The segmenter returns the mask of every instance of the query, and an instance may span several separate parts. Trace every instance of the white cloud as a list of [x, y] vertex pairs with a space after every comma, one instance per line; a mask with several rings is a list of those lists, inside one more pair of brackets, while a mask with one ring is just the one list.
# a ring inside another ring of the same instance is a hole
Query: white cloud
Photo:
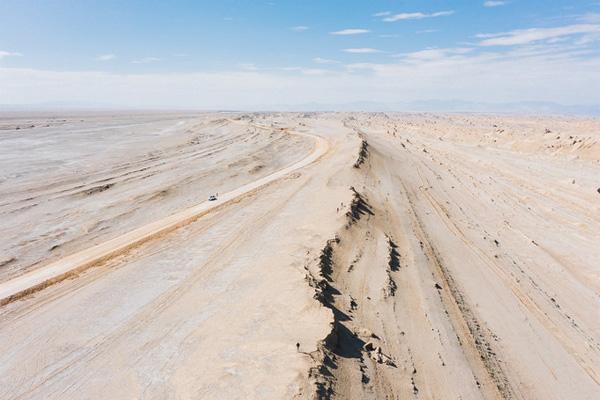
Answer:
[[370, 30], [357, 28], [348, 28], [350, 29], [345, 29], [337, 31], [331, 32], [329, 33], [332, 35], [351, 35], [362, 34], [370, 32]]
[[[594, 24], [600, 23], [600, 13], [588, 13], [583, 15], [579, 18], [582, 22]], [[597, 4], [600, 5], [600, 3]]]
[[479, 34], [475, 36], [482, 39], [478, 44], [482, 46], [507, 46], [522, 45], [540, 41], [553, 39], [580, 34], [600, 33], [600, 25], [590, 24], [579, 24], [552, 28], [536, 28], [515, 30], [509, 32], [490, 34]]
[[497, 7], [502, 6], [507, 4], [507, 2], [506, 1], [494, 0], [489, 0], [484, 2], [484, 7]]
[[433, 60], [450, 59], [454, 56], [460, 56], [472, 52], [474, 48], [466, 48], [463, 47], [459, 48], [430, 48], [422, 50], [393, 56], [395, 57], [404, 58], [405, 61], [413, 61], [417, 60], [422, 61], [429, 60], [429, 61]]
[[581, 36], [581, 37], [574, 42], [576, 45], [585, 46], [591, 44], [595, 42], [600, 42], [600, 33], [595, 33], [593, 34], [589, 34]]
[[22, 56], [22, 54], [17, 52], [0, 51], [0, 59], [7, 57]]
[[116, 55], [112, 54], [104, 54], [96, 57], [96, 60], [99, 61], [107, 61], [112, 60], [116, 58]]
[[257, 71], [259, 68], [253, 63], [243, 63], [239, 64], [239, 66], [242, 70], [249, 71]]
[[295, 27], [291, 27], [290, 29], [295, 32], [303, 32], [308, 30], [310, 28], [306, 26], [293, 26]]
[[356, 54], [366, 54], [379, 53], [382, 51], [372, 48], [348, 48], [343, 50], [344, 52]]
[[431, 18], [443, 16], [448, 16], [454, 14], [454, 11], [451, 10], [447, 11], [443, 11], [431, 13], [414, 12], [410, 13], [402, 13], [386, 16], [388, 17], [383, 18], [383, 21], [390, 22], [394, 22], [404, 20], [415, 20], [427, 18]]
[[419, 30], [415, 33], [419, 34], [434, 33], [440, 31], [437, 29], [425, 29], [423, 30]]
[[0, 104], [28, 104], [51, 103], [86, 104], [93, 98], [94, 102], [116, 106], [153, 107], [157, 108], [256, 109], [314, 102], [329, 104], [347, 103], [375, 99], [382, 103], [390, 103], [433, 99], [474, 101], [493, 103], [527, 101], [544, 101], [568, 104], [597, 104], [600, 90], [600, 54], [594, 49], [580, 48], [569, 42], [551, 45], [543, 44], [482, 50], [469, 48], [425, 49], [399, 56], [391, 62], [351, 64], [335, 70], [324, 70], [299, 67], [283, 71], [274, 69], [246, 70], [233, 69], [218, 72], [162, 73], [142, 73], [130, 74], [93, 71], [54, 71], [19, 68], [0, 68]]
[[319, 57], [316, 57], [312, 59], [313, 62], [319, 64], [339, 64], [339, 61], [334, 60], [330, 59], [327, 59]]
[[381, 17], [391, 15], [391, 12], [387, 11], [383, 11], [385, 12], [379, 12], [372, 15], [375, 17]]
[[131, 61], [131, 63], [136, 64], [144, 64], [153, 63], [161, 60], [160, 58], [154, 57], [143, 57], [145, 58], [138, 59]]
[[299, 71], [303, 74], [306, 75], [311, 75], [315, 76], [320, 75], [324, 75], [330, 73], [330, 71], [324, 69], [312, 68], [303, 68]]

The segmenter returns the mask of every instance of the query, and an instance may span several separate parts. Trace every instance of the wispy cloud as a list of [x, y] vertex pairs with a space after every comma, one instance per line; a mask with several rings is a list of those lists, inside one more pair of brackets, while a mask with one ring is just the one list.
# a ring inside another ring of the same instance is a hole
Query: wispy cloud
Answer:
[[367, 29], [355, 28], [348, 28], [350, 29], [345, 29], [337, 31], [331, 32], [329, 33], [332, 35], [354, 35], [368, 33], [371, 31]]
[[131, 63], [136, 64], [145, 64], [157, 62], [161, 60], [160, 58], [154, 57], [143, 57], [145, 58], [138, 59], [131, 61]]
[[313, 62], [319, 64], [339, 64], [339, 61], [330, 59], [327, 59], [319, 57], [316, 57], [312, 59]]
[[431, 13], [416, 12], [408, 13], [401, 13], [390, 15], [384, 18], [383, 17], [383, 21], [389, 22], [393, 22], [405, 20], [415, 20], [429, 18], [439, 17], [444, 16], [448, 16], [454, 14], [454, 10], [449, 10], [447, 11], [442, 11]]
[[293, 26], [295, 27], [291, 27], [290, 29], [295, 32], [303, 32], [309, 30], [309, 27], [307, 26]]
[[463, 47], [456, 48], [430, 48], [417, 51], [409, 53], [394, 55], [394, 57], [401, 58], [408, 62], [411, 61], [427, 61], [440, 60], [444, 59], [449, 60], [455, 57], [466, 55], [474, 50], [473, 48]]
[[[580, 16], [579, 20], [582, 22], [595, 24], [596, 23], [600, 23], [600, 13], [588, 13], [581, 16]], [[600, 6], [600, 3], [598, 3], [598, 6]]]
[[578, 24], [560, 27], [548, 28], [535, 28], [515, 30], [507, 32], [490, 34], [479, 34], [475, 36], [482, 39], [478, 44], [482, 46], [507, 46], [522, 45], [541, 41], [554, 40], [569, 36], [583, 34], [600, 33], [600, 25], [592, 24]]
[[[578, 104], [584, 103], [597, 104], [597, 90], [600, 80], [596, 71], [600, 66], [600, 57], [566, 46], [528, 46], [488, 52], [479, 52], [472, 48], [427, 49], [396, 56], [397, 63], [358, 63], [346, 65], [347, 71], [357, 77], [364, 77], [366, 72], [371, 77], [370, 84], [387, 84], [403, 90], [404, 95], [410, 98], [444, 98], [452, 99], [452, 91], [460, 90], [461, 96], [480, 101], [489, 101], [492, 97], [494, 102], [513, 101], [549, 101]], [[581, 91], [578, 95], [572, 92], [571, 85]], [[427, 79], [420, 84], [413, 83], [419, 79]], [[381, 90], [381, 97], [388, 95], [386, 91]], [[585, 62], [580, 58], [585, 57]], [[478, 85], [477, 89], [472, 85]]]
[[239, 64], [239, 66], [242, 70], [249, 71], [257, 71], [259, 68], [253, 63], [243, 63]]
[[371, 48], [348, 48], [343, 50], [343, 51], [347, 53], [358, 54], [365, 54], [380, 53], [381, 51], [377, 49]]
[[420, 34], [432, 33], [439, 32], [439, 30], [437, 29], [422, 29], [424, 30], [419, 30], [415, 33]]
[[96, 57], [96, 60], [99, 61], [107, 61], [112, 60], [116, 58], [116, 55], [114, 54], [104, 54]]
[[0, 67], [0, 104], [21, 104], [47, 102], [87, 102], [91, 96], [97, 101], [108, 104], [163, 108], [190, 107], [207, 109], [258, 108], [262, 105], [302, 104], [308, 102], [344, 103], [374, 98], [381, 102], [391, 102], [433, 99], [496, 102], [533, 101], [549, 101], [567, 104], [597, 104], [600, 85], [600, 53], [582, 54], [583, 49], [568, 43], [549, 45], [544, 43], [525, 46], [478, 49], [426, 49], [396, 58], [392, 62], [352, 64], [344, 68], [333, 68], [327, 72], [316, 69], [271, 70], [245, 71], [237, 69], [216, 72], [116, 73], [93, 71], [58, 71]]
[[507, 1], [493, 0], [488, 0], [483, 3], [484, 7], [496, 7], [503, 6], [507, 4]]
[[391, 15], [391, 12], [389, 11], [385, 11], [383, 12], [379, 12], [372, 15], [375, 17], [381, 17]]
[[330, 73], [331, 73], [331, 71], [324, 69], [313, 68], [293, 67], [283, 67], [285, 68], [281, 68], [281, 70], [289, 72], [298, 72], [304, 75], [311, 76], [324, 75]]
[[22, 54], [17, 52], [0, 51], [0, 59], [7, 57], [22, 56]]

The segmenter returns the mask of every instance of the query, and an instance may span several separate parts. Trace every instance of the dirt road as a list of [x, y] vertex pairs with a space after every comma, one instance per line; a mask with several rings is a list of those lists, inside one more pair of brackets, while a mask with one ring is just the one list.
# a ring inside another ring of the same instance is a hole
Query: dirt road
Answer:
[[[295, 163], [231, 191], [224, 193], [213, 201], [207, 200], [199, 204], [143, 226], [90, 248], [86, 249], [34, 270], [30, 272], [0, 283], [0, 306], [27, 295], [75, 275], [96, 264], [108, 260], [126, 252], [150, 240], [155, 239], [192, 222], [218, 207], [223, 207], [249, 193], [256, 190], [316, 161], [326, 153], [329, 147], [328, 142], [322, 138], [313, 135], [286, 130], [287, 134], [307, 137], [315, 141], [313, 151], [304, 158]], [[272, 130], [256, 124], [251, 125], [261, 130]]]

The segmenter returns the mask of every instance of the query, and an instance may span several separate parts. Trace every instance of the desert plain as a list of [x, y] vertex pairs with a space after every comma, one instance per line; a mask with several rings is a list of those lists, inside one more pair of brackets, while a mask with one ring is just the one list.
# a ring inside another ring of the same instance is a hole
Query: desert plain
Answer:
[[591, 118], [463, 114], [358, 113], [306, 113], [81, 112], [0, 114], [0, 399], [600, 399], [600, 120]]

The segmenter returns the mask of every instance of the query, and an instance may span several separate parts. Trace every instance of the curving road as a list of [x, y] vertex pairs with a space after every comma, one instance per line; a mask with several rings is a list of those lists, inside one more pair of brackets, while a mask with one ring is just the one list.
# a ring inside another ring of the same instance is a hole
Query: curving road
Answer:
[[[341, 216], [334, 211], [347, 193], [347, 182], [330, 182], [331, 172], [345, 171], [354, 158], [355, 140], [330, 136], [320, 137], [322, 132], [350, 133], [336, 121], [304, 127], [292, 120], [286, 126], [296, 126], [294, 134], [315, 138], [315, 147], [308, 157], [272, 174], [227, 193], [220, 193], [218, 202], [205, 203], [58, 262], [56, 268], [36, 277], [40, 282], [85, 266], [93, 265], [73, 279], [67, 279], [0, 307], [0, 399], [91, 399], [99, 397], [118, 399], [147, 398], [292, 398], [304, 384], [311, 360], [304, 352], [315, 351], [317, 342], [328, 334], [331, 313], [313, 300], [313, 289], [306, 285], [304, 263], [329, 235]], [[23, 280], [20, 288], [32, 285]]]
[[[228, 192], [220, 195], [217, 201], [206, 201], [141, 227], [88, 249], [81, 251], [5, 282], [0, 283], [0, 306], [4, 305], [76, 274], [94, 265], [119, 255], [147, 241], [158, 237], [196, 220], [209, 212], [232, 202], [254, 190], [258, 189], [312, 163], [326, 153], [329, 147], [327, 140], [315, 135], [285, 130], [292, 134], [309, 137], [315, 140], [314, 150], [305, 158], [285, 168]], [[274, 129], [258, 124], [251, 124], [255, 127], [268, 130]]]

